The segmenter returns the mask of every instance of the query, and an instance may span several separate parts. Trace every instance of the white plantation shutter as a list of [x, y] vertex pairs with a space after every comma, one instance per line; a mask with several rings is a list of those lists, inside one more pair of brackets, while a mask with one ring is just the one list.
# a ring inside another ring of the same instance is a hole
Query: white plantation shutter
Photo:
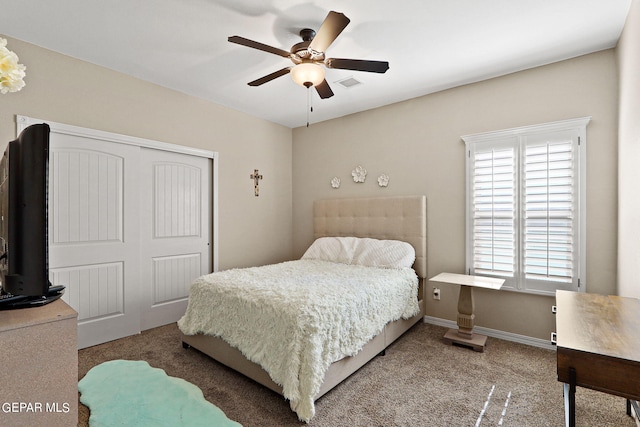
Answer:
[[478, 151], [474, 153], [473, 166], [472, 202], [473, 206], [473, 263], [476, 274], [493, 275], [503, 277], [514, 277], [516, 266], [515, 218], [516, 208], [516, 150], [512, 147], [492, 148]]
[[470, 274], [505, 278], [504, 289], [552, 295], [559, 289], [584, 291], [585, 253], [585, 170], [586, 128], [589, 118], [566, 121], [462, 137], [467, 145], [467, 269]]
[[[556, 142], [527, 143], [524, 150], [523, 186], [524, 202], [523, 232], [524, 236], [524, 273], [527, 281], [544, 281], [571, 284], [576, 273], [574, 267], [575, 226], [574, 222], [576, 210], [574, 192], [576, 187], [575, 178], [575, 165], [573, 151], [573, 139]], [[536, 289], [540, 286], [530, 286]]]

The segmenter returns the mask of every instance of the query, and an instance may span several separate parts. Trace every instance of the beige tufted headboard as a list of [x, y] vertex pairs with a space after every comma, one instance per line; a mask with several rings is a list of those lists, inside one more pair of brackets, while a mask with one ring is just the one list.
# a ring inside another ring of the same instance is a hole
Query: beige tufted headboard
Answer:
[[329, 236], [348, 236], [400, 240], [410, 243], [415, 249], [416, 257], [414, 268], [418, 276], [423, 279], [427, 277], [427, 227], [426, 196], [394, 196], [392, 197], [360, 198], [326, 199], [314, 201], [314, 239]]

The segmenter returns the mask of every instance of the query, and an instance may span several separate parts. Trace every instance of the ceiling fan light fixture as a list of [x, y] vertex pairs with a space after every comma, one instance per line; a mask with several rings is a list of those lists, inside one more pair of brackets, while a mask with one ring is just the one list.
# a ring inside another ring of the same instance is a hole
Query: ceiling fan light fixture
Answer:
[[325, 78], [325, 71], [320, 65], [309, 62], [304, 62], [294, 66], [291, 70], [290, 74], [294, 82], [300, 85], [308, 88], [312, 86], [316, 86], [323, 82]]

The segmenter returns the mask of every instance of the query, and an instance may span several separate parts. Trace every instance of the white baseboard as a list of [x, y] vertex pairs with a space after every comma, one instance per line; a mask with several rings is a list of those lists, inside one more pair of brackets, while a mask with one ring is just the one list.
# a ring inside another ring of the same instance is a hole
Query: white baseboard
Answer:
[[[546, 340], [522, 335], [498, 330], [475, 326], [472, 331], [485, 335], [496, 338], [520, 343], [533, 346], [551, 350], [555, 350], [557, 346], [551, 344], [550, 340]], [[426, 323], [449, 328], [457, 328], [457, 325], [455, 321], [429, 316], [424, 316], [423, 321]]]

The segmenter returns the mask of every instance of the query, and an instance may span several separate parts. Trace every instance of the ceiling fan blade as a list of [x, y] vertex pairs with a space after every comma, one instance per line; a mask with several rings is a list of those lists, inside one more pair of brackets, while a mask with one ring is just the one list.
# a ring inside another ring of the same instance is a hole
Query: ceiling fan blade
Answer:
[[315, 87], [317, 92], [321, 99], [331, 98], [334, 94], [332, 90], [325, 79], [321, 83], [316, 86]]
[[259, 86], [272, 80], [281, 76], [288, 74], [290, 71], [291, 67], [286, 67], [282, 69], [272, 73], [248, 83], [249, 86]]
[[252, 48], [271, 53], [288, 58], [292, 55], [290, 52], [274, 47], [242, 37], [238, 36], [230, 36], [227, 41], [234, 43]]
[[385, 73], [389, 68], [389, 63], [386, 61], [375, 61], [365, 60], [347, 59], [329, 58], [325, 60], [325, 64], [328, 68], [341, 69], [380, 73]]
[[326, 50], [349, 23], [351, 20], [341, 13], [330, 11], [308, 47], [317, 52], [325, 52]]

